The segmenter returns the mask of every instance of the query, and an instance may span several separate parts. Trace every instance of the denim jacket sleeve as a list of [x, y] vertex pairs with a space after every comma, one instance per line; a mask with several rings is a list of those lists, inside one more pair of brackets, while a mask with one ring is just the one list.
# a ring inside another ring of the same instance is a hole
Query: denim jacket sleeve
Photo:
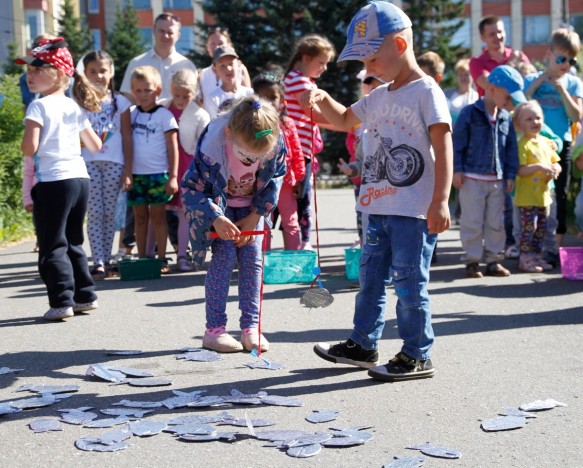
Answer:
[[506, 140], [503, 176], [505, 180], [514, 180], [517, 175], [519, 163], [518, 156], [518, 147], [516, 133], [511, 119], [509, 122], [509, 128]]
[[470, 134], [471, 136], [470, 119], [472, 110], [472, 106], [470, 105], [462, 109], [455, 124], [452, 137], [454, 154], [454, 167], [453, 169], [454, 173], [459, 172], [464, 172], [464, 164], [469, 146]]

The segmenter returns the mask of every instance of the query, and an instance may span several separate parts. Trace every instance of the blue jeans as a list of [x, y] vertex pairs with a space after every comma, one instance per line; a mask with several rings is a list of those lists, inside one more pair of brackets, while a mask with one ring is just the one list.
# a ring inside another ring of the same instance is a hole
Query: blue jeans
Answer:
[[427, 286], [429, 281], [429, 270], [432, 255], [438, 235], [428, 233], [426, 220], [408, 217], [385, 215], [369, 215], [369, 223], [360, 263], [359, 279], [361, 287], [356, 299], [353, 331], [350, 338], [365, 349], [377, 349], [385, 323], [386, 295], [385, 278], [390, 277], [393, 281], [397, 298], [396, 309], [398, 332], [403, 342], [402, 351], [413, 358], [424, 360], [430, 358], [430, 349], [434, 340]]

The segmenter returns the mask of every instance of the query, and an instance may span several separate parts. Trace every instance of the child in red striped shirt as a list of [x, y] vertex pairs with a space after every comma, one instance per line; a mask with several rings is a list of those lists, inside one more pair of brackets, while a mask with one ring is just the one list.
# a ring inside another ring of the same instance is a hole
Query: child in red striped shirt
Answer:
[[300, 101], [301, 94], [308, 90], [316, 88], [315, 79], [319, 78], [327, 69], [327, 65], [335, 55], [335, 49], [331, 42], [324, 37], [313, 34], [302, 36], [298, 42], [285, 75], [284, 84], [285, 94], [284, 98], [287, 105], [288, 115], [295, 123], [299, 137], [306, 166], [306, 174], [302, 186], [302, 191], [298, 200], [298, 213], [300, 222], [302, 249], [312, 249], [310, 244], [311, 216], [310, 200], [312, 195], [311, 176], [313, 170], [317, 172], [318, 166], [316, 155], [323, 150], [323, 143], [317, 123], [328, 123], [317, 110], [304, 106]]

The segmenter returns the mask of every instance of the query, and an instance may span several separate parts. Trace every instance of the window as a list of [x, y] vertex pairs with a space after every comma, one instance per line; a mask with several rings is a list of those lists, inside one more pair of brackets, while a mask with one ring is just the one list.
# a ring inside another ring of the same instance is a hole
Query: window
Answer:
[[547, 44], [550, 37], [550, 16], [542, 15], [523, 16], [523, 44]]
[[101, 50], [102, 46], [101, 45], [101, 39], [102, 35], [101, 34], [101, 30], [97, 29], [92, 29], [91, 32], [93, 44], [93, 49], [96, 50]]
[[192, 0], [163, 0], [163, 8], [164, 10], [173, 9], [192, 9]]
[[99, 13], [99, 0], [87, 0], [87, 9], [89, 14], [92, 14]]
[[133, 5], [134, 9], [138, 10], [147, 9], [151, 9], [151, 0], [131, 0], [131, 1]]
[[45, 33], [44, 16], [42, 10], [38, 10], [25, 10], [26, 25], [27, 43], [32, 44], [33, 39], [40, 34]]
[[152, 28], [140, 28], [140, 33], [145, 42], [145, 44], [149, 46], [149, 45], [153, 44], [153, 33]]
[[581, 14], [575, 14], [570, 16], [570, 24], [574, 27], [575, 31], [579, 34], [580, 37], [583, 37], [583, 13]]
[[194, 39], [194, 28], [191, 26], [181, 26], [180, 38], [176, 45], [176, 50], [182, 54], [186, 54], [190, 53], [195, 48]]

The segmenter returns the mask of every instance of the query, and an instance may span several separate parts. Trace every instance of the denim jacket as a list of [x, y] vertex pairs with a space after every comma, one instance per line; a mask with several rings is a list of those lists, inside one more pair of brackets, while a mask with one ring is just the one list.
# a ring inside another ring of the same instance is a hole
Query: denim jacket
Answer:
[[[211, 121], [199, 138], [194, 158], [180, 183], [185, 214], [190, 226], [189, 231], [194, 263], [199, 269], [203, 266], [208, 248], [212, 242], [208, 235], [215, 218], [224, 215], [228, 194], [227, 188], [228, 174], [227, 154], [225, 146], [225, 128], [228, 122], [229, 114], [224, 114]], [[275, 148], [259, 167], [256, 178], [255, 191], [250, 209], [257, 214], [267, 217], [277, 205], [279, 191], [286, 171], [285, 158], [287, 152], [282, 134]]]
[[516, 135], [509, 112], [499, 108], [495, 124], [491, 125], [485, 110], [483, 100], [479, 100], [462, 109], [454, 127], [453, 136], [454, 162], [454, 172], [482, 174], [496, 174], [497, 178], [507, 180], [514, 180], [517, 174], [518, 166], [518, 152]]

